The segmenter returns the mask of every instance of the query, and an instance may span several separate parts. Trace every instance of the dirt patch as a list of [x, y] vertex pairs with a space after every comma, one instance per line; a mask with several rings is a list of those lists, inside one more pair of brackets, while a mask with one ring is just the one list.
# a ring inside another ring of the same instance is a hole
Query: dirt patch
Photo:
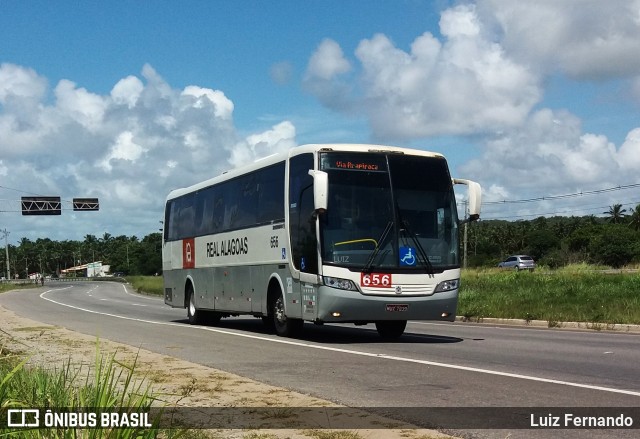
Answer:
[[[307, 438], [334, 439], [381, 439], [394, 438], [425, 439], [451, 437], [432, 430], [420, 429], [389, 419], [366, 413], [349, 410], [338, 416], [357, 417], [358, 423], [365, 421], [386, 429], [315, 430], [286, 428], [289, 419], [298, 413], [290, 408], [339, 407], [331, 402], [282, 388], [269, 385], [230, 373], [119, 343], [92, 337], [56, 326], [46, 325], [17, 315], [11, 311], [0, 306], [0, 348], [14, 352], [20, 352], [30, 355], [29, 365], [62, 368], [66, 363], [85, 371], [91, 370], [95, 365], [97, 352], [107, 357], [114, 355], [119, 362], [135, 366], [135, 376], [150, 386], [154, 395], [158, 395], [166, 406], [197, 410], [205, 408], [270, 408], [269, 428], [246, 430], [233, 429], [199, 430], [207, 436], [215, 438], [271, 439], [282, 438], [298, 439]], [[335, 419], [335, 426], [345, 419]]]

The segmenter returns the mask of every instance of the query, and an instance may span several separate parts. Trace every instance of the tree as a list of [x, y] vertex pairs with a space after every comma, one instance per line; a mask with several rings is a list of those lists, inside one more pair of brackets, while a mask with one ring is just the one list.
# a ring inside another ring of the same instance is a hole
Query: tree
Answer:
[[595, 262], [618, 268], [630, 263], [636, 255], [636, 233], [623, 225], [604, 225], [604, 230], [590, 242], [590, 253]]
[[632, 212], [631, 216], [630, 217], [630, 224], [629, 222], [630, 227], [634, 229], [636, 231], [640, 231], [640, 204], [638, 204]]
[[610, 223], [616, 224], [621, 223], [625, 217], [626, 209], [623, 209], [621, 204], [615, 204], [612, 206], [610, 206], [609, 211], [602, 213], [610, 215], [608, 219]]
[[544, 229], [539, 230], [533, 230], [527, 235], [528, 247], [528, 253], [536, 260], [543, 258], [550, 250], [558, 246], [558, 240], [556, 235], [552, 231]]

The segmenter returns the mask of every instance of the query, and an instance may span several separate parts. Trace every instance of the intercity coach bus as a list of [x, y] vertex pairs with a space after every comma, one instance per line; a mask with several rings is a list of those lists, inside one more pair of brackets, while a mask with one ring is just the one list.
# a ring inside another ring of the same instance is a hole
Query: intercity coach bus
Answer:
[[186, 188], [173, 190], [166, 199], [163, 238], [164, 302], [173, 307], [186, 308], [189, 322], [216, 324], [224, 317], [243, 315], [259, 317], [280, 336], [295, 336], [302, 328], [305, 321], [317, 324], [334, 323], [375, 324], [378, 333], [384, 338], [397, 338], [403, 334], [408, 320], [451, 321], [455, 320], [460, 282], [459, 222], [453, 184], [467, 184], [468, 220], [479, 218], [481, 187], [473, 181], [451, 178], [445, 158], [437, 153], [388, 146], [329, 144], [299, 146]]

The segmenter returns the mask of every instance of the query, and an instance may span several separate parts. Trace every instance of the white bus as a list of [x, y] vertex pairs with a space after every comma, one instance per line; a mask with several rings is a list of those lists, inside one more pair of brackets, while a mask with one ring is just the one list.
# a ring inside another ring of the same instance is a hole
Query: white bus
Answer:
[[386, 338], [401, 337], [408, 320], [455, 320], [460, 280], [459, 224], [453, 184], [468, 184], [469, 219], [478, 219], [480, 206], [480, 186], [474, 182], [451, 178], [445, 158], [437, 153], [388, 146], [329, 144], [296, 147], [189, 187], [172, 191], [166, 201], [163, 237], [164, 302], [173, 307], [186, 308], [189, 322], [217, 324], [222, 317], [245, 315], [259, 317], [280, 336], [294, 336], [302, 329], [304, 321], [316, 323], [374, 323], [380, 335]]

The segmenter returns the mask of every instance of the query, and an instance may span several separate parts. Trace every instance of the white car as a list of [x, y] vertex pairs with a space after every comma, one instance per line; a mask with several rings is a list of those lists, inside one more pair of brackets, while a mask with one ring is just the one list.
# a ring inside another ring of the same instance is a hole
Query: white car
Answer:
[[498, 268], [512, 268], [516, 270], [529, 270], [533, 271], [536, 265], [534, 261], [530, 256], [524, 255], [513, 255], [498, 264]]

